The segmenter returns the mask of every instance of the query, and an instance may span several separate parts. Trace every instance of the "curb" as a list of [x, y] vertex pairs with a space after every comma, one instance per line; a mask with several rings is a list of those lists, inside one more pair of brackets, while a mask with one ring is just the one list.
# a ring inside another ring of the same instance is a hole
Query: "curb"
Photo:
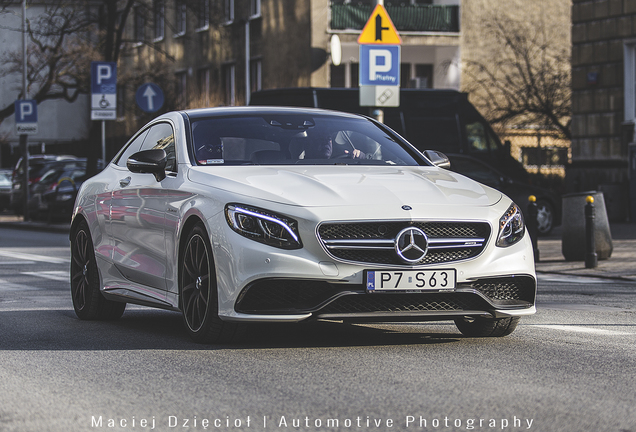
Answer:
[[70, 234], [70, 225], [62, 224], [30, 223], [32, 222], [0, 222], [0, 228], [11, 229], [29, 230], [33, 231], [48, 232]]

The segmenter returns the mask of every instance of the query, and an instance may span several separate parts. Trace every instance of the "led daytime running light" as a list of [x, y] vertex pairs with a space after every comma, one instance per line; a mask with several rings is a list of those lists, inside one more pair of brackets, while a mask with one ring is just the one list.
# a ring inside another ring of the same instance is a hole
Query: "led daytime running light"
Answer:
[[[257, 218], [257, 220], [261, 220], [260, 219], [269, 221], [278, 225], [285, 229], [296, 242], [299, 242], [299, 238], [287, 224], [280, 220], [263, 214], [254, 212], [240, 207], [235, 207], [232, 209], [230, 209], [231, 212], [243, 214], [251, 216]], [[236, 229], [241, 229], [241, 228], [235, 225]], [[235, 223], [235, 218], [231, 220]], [[262, 225], [261, 228], [266, 229]]]

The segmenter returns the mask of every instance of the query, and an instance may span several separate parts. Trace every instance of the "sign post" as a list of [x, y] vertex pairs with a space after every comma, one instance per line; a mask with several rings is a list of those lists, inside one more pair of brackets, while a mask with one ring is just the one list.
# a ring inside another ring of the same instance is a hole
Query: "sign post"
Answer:
[[24, 175], [21, 186], [23, 199], [23, 216], [25, 221], [29, 220], [29, 212], [28, 203], [30, 198], [29, 181], [29, 162], [28, 135], [37, 134], [38, 132], [37, 103], [35, 100], [15, 100], [15, 116], [16, 132], [20, 138], [20, 145], [22, 150]]
[[378, 4], [373, 11], [369, 19], [365, 25], [358, 39], [360, 68], [359, 69], [360, 99], [360, 106], [385, 107], [395, 107], [399, 105], [401, 40], [383, 5]]
[[116, 120], [117, 96], [117, 65], [113, 62], [91, 62], [91, 120], [102, 120], [102, 161], [106, 164], [105, 123], [106, 120]]

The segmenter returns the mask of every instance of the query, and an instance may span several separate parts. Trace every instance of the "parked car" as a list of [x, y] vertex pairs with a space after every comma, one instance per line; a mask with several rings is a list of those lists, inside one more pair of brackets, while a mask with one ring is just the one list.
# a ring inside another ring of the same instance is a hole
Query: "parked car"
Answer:
[[451, 163], [450, 169], [481, 183], [501, 191], [521, 207], [525, 214], [527, 209], [529, 195], [536, 196], [537, 211], [537, 227], [540, 235], [548, 235], [553, 228], [561, 224], [561, 200], [559, 196], [547, 189], [514, 180], [487, 164], [470, 156], [455, 154], [448, 154]]
[[[432, 149], [446, 153], [465, 154], [484, 161], [509, 177], [518, 181], [528, 182], [529, 176], [522, 164], [510, 155], [510, 146], [502, 144], [490, 125], [470, 102], [467, 94], [453, 90], [429, 89], [400, 89], [400, 107], [383, 107], [383, 122], [406, 139], [421, 151]], [[249, 105], [259, 106], [272, 105], [323, 108], [370, 115], [375, 108], [359, 105], [359, 90], [355, 88], [316, 88], [306, 87], [263, 90], [252, 93]]]
[[[42, 177], [47, 172], [53, 167], [70, 160], [77, 160], [76, 156], [64, 155], [31, 155], [29, 158], [29, 191], [31, 192], [33, 185], [37, 183]], [[21, 157], [16, 164], [12, 174], [11, 206], [16, 214], [23, 214], [24, 210], [23, 185], [24, 185], [24, 159]]]
[[11, 170], [0, 170], [0, 212], [10, 208], [11, 191], [12, 187], [11, 176]]
[[50, 169], [40, 178], [38, 182], [32, 185], [29, 206], [30, 215], [35, 219], [60, 220], [70, 220], [76, 196], [80, 186], [87, 179], [86, 168], [86, 161], [83, 159], [68, 160], [52, 165]]
[[230, 341], [239, 325], [258, 322], [296, 322], [320, 319], [365, 322], [452, 320], [465, 336], [501, 337], [513, 332], [521, 316], [535, 313], [536, 280], [532, 246], [518, 206], [500, 192], [444, 168], [449, 160], [435, 151], [424, 155], [384, 125], [364, 116], [313, 109], [246, 107], [228, 107], [166, 113], [140, 129], [101, 173], [83, 182], [76, 201], [71, 228], [71, 296], [75, 312], [80, 319], [118, 319], [129, 302], [181, 312], [187, 333], [197, 342]]

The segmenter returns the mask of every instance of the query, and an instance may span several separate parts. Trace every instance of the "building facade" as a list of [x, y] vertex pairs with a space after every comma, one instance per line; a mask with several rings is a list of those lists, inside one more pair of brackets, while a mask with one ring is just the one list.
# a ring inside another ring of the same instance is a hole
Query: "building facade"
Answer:
[[[28, 144], [31, 153], [52, 153], [60, 154], [76, 148], [77, 144], [87, 140], [90, 118], [90, 108], [88, 95], [81, 95], [72, 103], [60, 99], [44, 101], [37, 106], [38, 122], [38, 133], [28, 137]], [[22, 98], [22, 73], [13, 70], [13, 59], [20, 59], [22, 50], [22, 11], [19, 1], [3, 6], [0, 10], [0, 45], [2, 49], [1, 57], [3, 61], [0, 65], [0, 110], [14, 103], [16, 99]], [[12, 168], [22, 154], [16, 129], [15, 116], [11, 115], [0, 122], [0, 168]], [[37, 21], [38, 17], [47, 12], [45, 2], [28, 2], [27, 19], [32, 22]], [[37, 86], [32, 85], [26, 98], [32, 98]]]
[[636, 121], [636, 3], [632, 0], [574, 0], [572, 6], [572, 135], [572, 163], [566, 175], [568, 189], [573, 192], [599, 190], [603, 192], [610, 220], [623, 221], [629, 217], [628, 146], [635, 141], [634, 128]]

